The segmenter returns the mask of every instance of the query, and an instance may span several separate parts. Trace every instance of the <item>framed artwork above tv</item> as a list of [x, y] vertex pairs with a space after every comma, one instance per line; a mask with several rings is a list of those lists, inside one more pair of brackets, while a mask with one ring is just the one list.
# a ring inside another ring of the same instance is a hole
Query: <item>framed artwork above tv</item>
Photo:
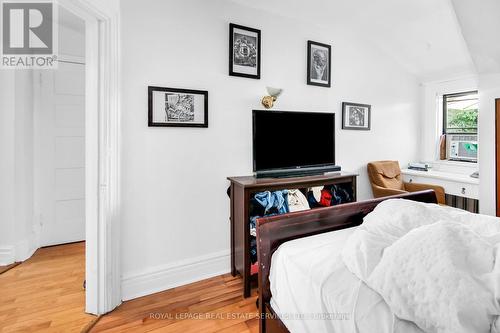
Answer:
[[229, 75], [256, 79], [260, 79], [261, 65], [261, 32], [260, 30], [230, 23], [229, 28]]
[[321, 43], [312, 41], [307, 41], [307, 84], [312, 85], [326, 87], [331, 87], [331, 46], [326, 44]]

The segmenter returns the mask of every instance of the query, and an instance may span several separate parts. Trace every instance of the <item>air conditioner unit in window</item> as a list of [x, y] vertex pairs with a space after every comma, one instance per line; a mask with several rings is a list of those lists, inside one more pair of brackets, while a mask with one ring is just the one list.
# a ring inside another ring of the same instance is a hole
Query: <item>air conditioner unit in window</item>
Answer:
[[447, 136], [447, 157], [449, 160], [462, 161], [477, 162], [478, 146], [477, 135], [460, 134], [452, 134]]

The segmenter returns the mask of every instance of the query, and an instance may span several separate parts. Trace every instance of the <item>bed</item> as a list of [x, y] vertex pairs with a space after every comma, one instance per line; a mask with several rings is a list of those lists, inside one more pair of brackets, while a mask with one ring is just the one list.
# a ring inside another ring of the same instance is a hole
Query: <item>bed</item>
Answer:
[[[257, 230], [259, 265], [259, 289], [260, 333], [291, 332], [389, 332], [422, 333], [422, 329], [412, 321], [399, 319], [380, 295], [366, 284], [356, 271], [359, 267], [347, 264], [339, 257], [349, 255], [347, 240], [352, 241], [353, 235], [360, 234], [360, 229], [365, 227], [366, 223], [360, 226], [364, 218], [381, 203], [386, 201], [383, 206], [395, 199], [405, 199], [414, 202], [433, 204], [437, 202], [434, 192], [431, 190], [320, 209], [259, 219]], [[491, 220], [486, 231], [490, 235], [500, 234], [497, 220]], [[500, 308], [492, 307], [491, 313], [500, 313]], [[462, 220], [470, 220], [469, 216], [462, 216]], [[493, 327], [490, 332], [498, 332]]]

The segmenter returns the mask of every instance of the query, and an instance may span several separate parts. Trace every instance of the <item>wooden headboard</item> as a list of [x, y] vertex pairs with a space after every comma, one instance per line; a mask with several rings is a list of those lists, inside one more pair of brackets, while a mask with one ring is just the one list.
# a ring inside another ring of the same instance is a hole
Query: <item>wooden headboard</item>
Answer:
[[373, 211], [376, 206], [381, 202], [390, 199], [398, 198], [428, 203], [437, 203], [437, 199], [433, 190], [428, 190], [352, 203], [335, 206], [279, 215], [270, 217], [264, 217], [257, 220], [257, 246], [259, 265], [259, 311], [261, 312], [260, 321], [260, 333], [265, 332], [265, 315], [266, 308], [269, 304], [271, 297], [269, 278], [271, 259], [272, 255], [282, 243], [295, 239], [332, 231], [343, 229], [360, 225], [366, 215]]

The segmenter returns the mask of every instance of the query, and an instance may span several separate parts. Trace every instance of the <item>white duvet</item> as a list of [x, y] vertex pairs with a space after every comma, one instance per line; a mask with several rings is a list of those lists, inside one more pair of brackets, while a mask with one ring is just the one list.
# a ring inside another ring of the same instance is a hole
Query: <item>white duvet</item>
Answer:
[[[350, 271], [372, 289], [386, 302], [396, 319], [412, 322], [425, 332], [448, 332], [452, 333], [471, 332], [500, 332], [495, 322], [500, 314], [500, 264], [496, 259], [500, 252], [500, 219], [469, 213], [462, 210], [398, 199], [386, 201], [378, 205], [376, 209], [366, 217], [363, 223], [350, 237], [345, 244], [341, 254], [344, 263]], [[394, 332], [398, 325], [397, 320], [394, 324]]]

